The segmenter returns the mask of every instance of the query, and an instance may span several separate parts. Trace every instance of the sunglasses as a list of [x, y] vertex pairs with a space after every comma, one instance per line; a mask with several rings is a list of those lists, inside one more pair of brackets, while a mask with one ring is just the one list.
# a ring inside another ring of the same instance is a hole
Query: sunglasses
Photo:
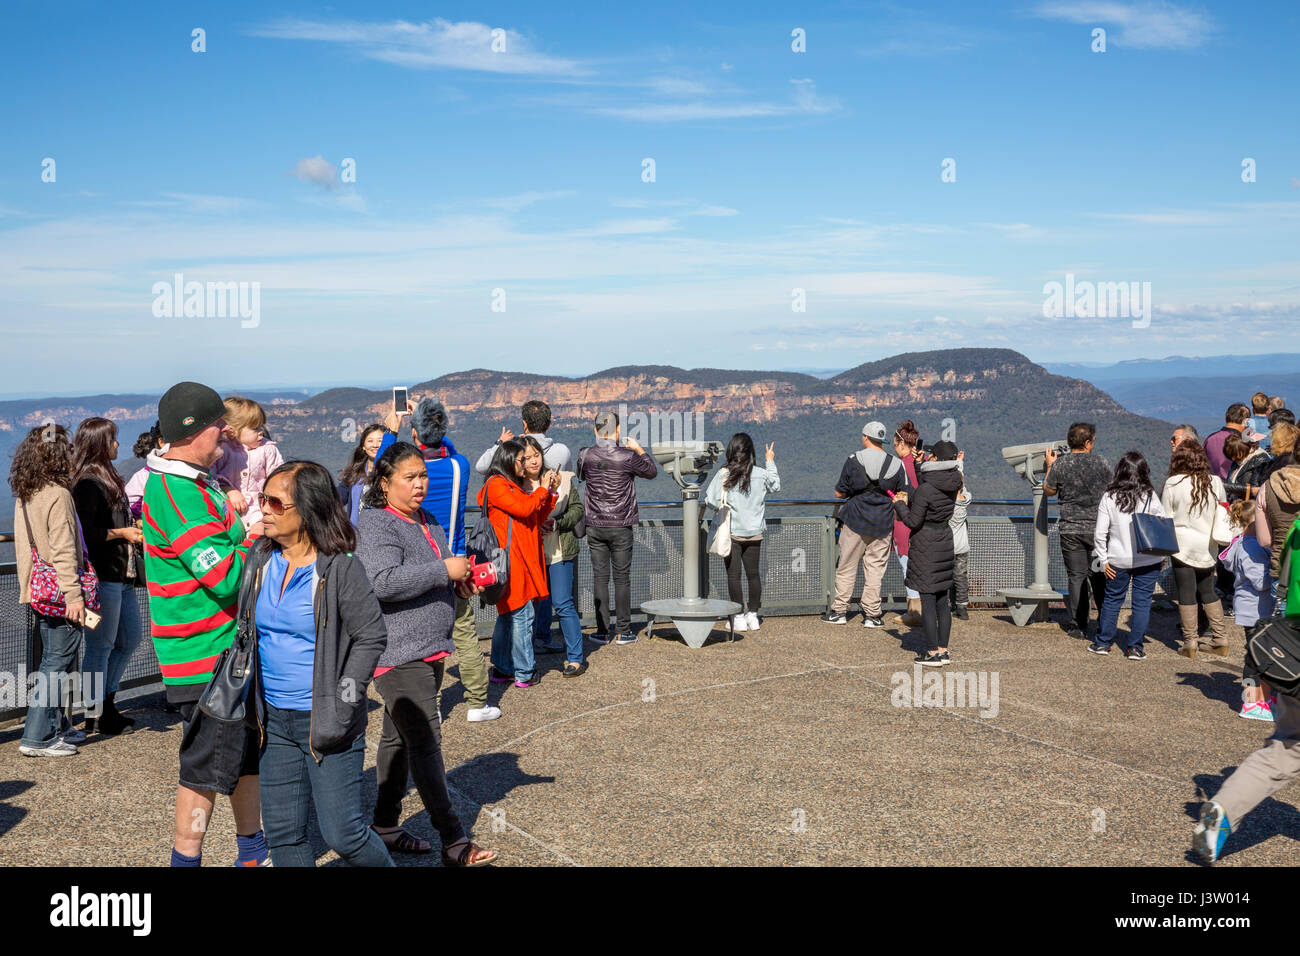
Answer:
[[286, 509], [290, 509], [295, 507], [292, 502], [286, 502], [276, 496], [259, 493], [258, 495], [259, 507], [263, 510], [269, 510], [272, 514], [279, 515], [283, 515]]

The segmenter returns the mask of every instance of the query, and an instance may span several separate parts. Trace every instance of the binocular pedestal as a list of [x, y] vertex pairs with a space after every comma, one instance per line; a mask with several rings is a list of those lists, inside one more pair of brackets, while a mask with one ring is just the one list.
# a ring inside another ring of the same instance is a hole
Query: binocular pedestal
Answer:
[[700, 474], [688, 475], [682, 468], [669, 470], [682, 488], [683, 578], [683, 597], [645, 601], [639, 607], [649, 620], [647, 638], [652, 637], [656, 619], [669, 618], [687, 645], [693, 648], [702, 647], [718, 620], [724, 618], [728, 620], [729, 637], [734, 640], [734, 630], [731, 619], [741, 611], [741, 605], [727, 600], [700, 597]]
[[1042, 482], [1030, 479], [1033, 490], [1034, 562], [1034, 581], [1026, 588], [1001, 589], [999, 593], [1004, 597], [1014, 623], [1018, 626], [1049, 620], [1049, 602], [1064, 600], [1065, 595], [1052, 589], [1048, 581], [1048, 556], [1047, 505]]

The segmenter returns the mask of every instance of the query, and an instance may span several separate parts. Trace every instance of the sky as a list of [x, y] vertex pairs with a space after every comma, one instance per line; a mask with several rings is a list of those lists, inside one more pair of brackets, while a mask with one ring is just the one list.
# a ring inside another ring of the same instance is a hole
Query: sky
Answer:
[[[6, 347], [3, 393], [152, 390], [183, 378], [250, 385], [420, 381], [471, 367], [570, 375], [637, 363], [757, 369], [840, 369], [906, 351], [968, 346], [1014, 348], [1041, 362], [1293, 351], [1300, 305], [1299, 3], [1264, 2], [819, 3], [491, 4], [337, 3], [55, 3], [12, 0], [0, 40], [0, 336]], [[1044, 315], [1049, 282], [1151, 284], [1148, 316]], [[166, 314], [175, 275], [184, 283], [246, 283], [246, 317], [222, 315], [200, 294], [193, 315]]]

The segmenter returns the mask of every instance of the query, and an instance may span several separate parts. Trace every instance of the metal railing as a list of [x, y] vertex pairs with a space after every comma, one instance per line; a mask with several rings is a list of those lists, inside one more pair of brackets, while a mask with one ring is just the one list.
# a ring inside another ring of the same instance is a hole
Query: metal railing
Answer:
[[[827, 608], [834, 593], [838, 529], [833, 510], [838, 499], [768, 500], [768, 520], [760, 558], [764, 615], [819, 614]], [[1000, 588], [1023, 587], [1032, 575], [1033, 531], [1028, 499], [972, 502], [971, 512], [992, 508], [1024, 507], [1025, 514], [1000, 515], [970, 514], [967, 521], [971, 552], [968, 571], [971, 604], [1001, 606]], [[636, 610], [643, 601], [680, 596], [682, 588], [682, 532], [679, 502], [641, 502], [643, 514], [634, 534], [631, 588], [635, 620], [645, 620]], [[26, 607], [19, 604], [15, 564], [0, 564], [0, 681], [21, 679], [38, 668]], [[148, 595], [143, 587], [131, 591], [138, 603], [146, 633], [124, 674], [123, 688], [159, 682], [160, 678], [152, 641], [147, 639]], [[891, 554], [882, 586], [882, 605], [890, 610], [905, 607], [906, 597], [902, 569], [895, 554]], [[589, 552], [583, 547], [578, 562], [577, 586], [579, 612], [586, 624], [595, 620]], [[710, 555], [701, 564], [701, 595], [723, 597], [728, 593], [725, 566], [721, 558]], [[1065, 591], [1067, 581], [1054, 517], [1049, 513], [1049, 581], [1056, 590]], [[489, 636], [496, 620], [495, 607], [475, 608], [475, 619], [480, 636]], [[0, 696], [0, 721], [21, 715], [23, 709], [10, 706]], [[1161, 582], [1166, 595], [1174, 594], [1171, 570], [1166, 566]], [[820, 514], [780, 514], [795, 508], [821, 508]], [[863, 580], [858, 567], [852, 601], [859, 601]], [[703, 539], [708, 526], [703, 524], [695, 531]]]

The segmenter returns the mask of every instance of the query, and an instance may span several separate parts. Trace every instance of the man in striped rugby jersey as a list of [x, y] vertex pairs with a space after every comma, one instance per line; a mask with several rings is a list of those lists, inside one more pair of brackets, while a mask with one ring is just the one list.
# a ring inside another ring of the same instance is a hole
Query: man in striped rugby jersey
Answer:
[[269, 859], [261, 830], [258, 775], [259, 733], [254, 729], [213, 720], [198, 709], [197, 702], [222, 653], [235, 638], [238, 597], [248, 543], [243, 524], [208, 471], [218, 457], [226, 407], [217, 392], [199, 383], [182, 382], [169, 389], [159, 402], [159, 423], [166, 447], [149, 455], [151, 472], [145, 486], [142, 517], [145, 548], [145, 573], [150, 599], [151, 632], [169, 702], [178, 705], [183, 721], [172, 866], [199, 866], [203, 842], [218, 792], [230, 796], [235, 816], [240, 865], [265, 865]]

